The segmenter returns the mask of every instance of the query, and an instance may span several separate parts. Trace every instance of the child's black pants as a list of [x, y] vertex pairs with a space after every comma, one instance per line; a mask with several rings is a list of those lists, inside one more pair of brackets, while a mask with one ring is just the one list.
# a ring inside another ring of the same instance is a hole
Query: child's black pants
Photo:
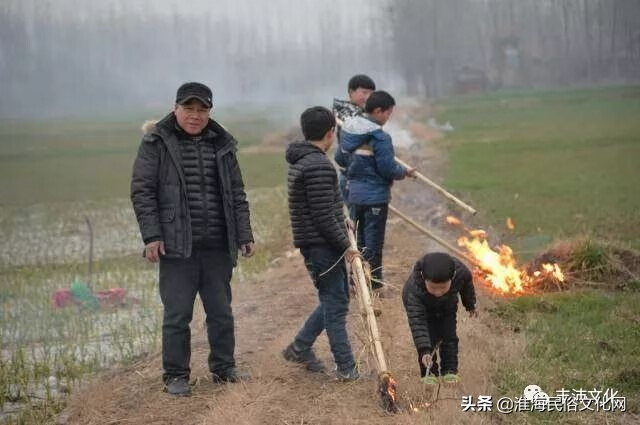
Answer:
[[[457, 314], [455, 310], [451, 312], [444, 312], [437, 316], [428, 317], [427, 321], [430, 335], [431, 344], [434, 349], [432, 360], [431, 374], [437, 376], [452, 373], [458, 374], [458, 339], [456, 331], [457, 323]], [[422, 378], [426, 375], [426, 368], [422, 363], [420, 358], [418, 358]], [[440, 365], [438, 365], [436, 354], [439, 355]], [[435, 350], [439, 343], [439, 350]]]

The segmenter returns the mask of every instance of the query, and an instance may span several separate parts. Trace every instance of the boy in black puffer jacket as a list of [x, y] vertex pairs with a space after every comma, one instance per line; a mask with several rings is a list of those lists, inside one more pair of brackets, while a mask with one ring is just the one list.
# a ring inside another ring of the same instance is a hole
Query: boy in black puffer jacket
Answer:
[[294, 246], [300, 249], [305, 261], [305, 265], [318, 292], [319, 304], [307, 319], [293, 341], [282, 353], [286, 360], [304, 364], [308, 370], [322, 373], [324, 366], [314, 353], [312, 347], [318, 337], [325, 329], [337, 368], [337, 377], [342, 380], [353, 381], [359, 377], [346, 328], [346, 321], [349, 304], [349, 291], [344, 256], [350, 263], [358, 254], [357, 249], [351, 247], [347, 233], [342, 201], [339, 191], [336, 171], [326, 155], [333, 142], [336, 123], [334, 116], [327, 108], [313, 107], [304, 111], [301, 117], [301, 127], [306, 140], [292, 143], [287, 148], [286, 159], [289, 164], [288, 177], [288, 199]]
[[[471, 317], [477, 317], [475, 293], [471, 273], [468, 268], [457, 259], [445, 253], [427, 253], [416, 262], [412, 274], [403, 288], [403, 300], [414, 342], [417, 350], [422, 380], [426, 385], [434, 385], [438, 383], [438, 377], [442, 375], [444, 384], [457, 384], [460, 380], [458, 373], [458, 339], [456, 331], [458, 299], [459, 295], [463, 305]], [[435, 359], [439, 346], [440, 367]]]

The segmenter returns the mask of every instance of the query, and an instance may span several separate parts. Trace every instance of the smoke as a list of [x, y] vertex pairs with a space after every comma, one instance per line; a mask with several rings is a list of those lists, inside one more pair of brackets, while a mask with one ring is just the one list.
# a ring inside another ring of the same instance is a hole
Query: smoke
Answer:
[[355, 73], [368, 73], [380, 87], [399, 95], [435, 97], [455, 93], [511, 88], [546, 87], [640, 81], [640, 2], [633, 0], [409, 0], [269, 0], [191, 0], [187, 3], [176, 0], [5, 0], [0, 5], [0, 117], [18, 117], [95, 114], [120, 115], [143, 109], [165, 109], [171, 106], [176, 87], [183, 82], [197, 79], [213, 88], [215, 105], [294, 105], [298, 108], [318, 103], [329, 105], [332, 98], [346, 96], [346, 81]]
[[318, 2], [312, 1], [272, 0], [268, 2], [244, 0], [191, 1], [187, 3], [169, 0], [126, 2], [122, 0], [97, 1], [49, 0], [14, 0], [0, 6], [0, 84], [3, 89], [0, 116], [77, 114], [82, 113], [117, 113], [121, 110], [170, 106], [177, 86], [185, 81], [201, 81], [213, 88], [215, 105], [243, 103], [287, 103], [293, 100], [302, 104], [318, 102], [329, 104], [332, 96], [346, 96], [346, 82], [352, 74], [366, 72], [376, 79], [392, 82], [394, 76], [383, 59], [389, 56], [389, 43], [385, 41], [385, 30], [379, 8], [366, 0]]

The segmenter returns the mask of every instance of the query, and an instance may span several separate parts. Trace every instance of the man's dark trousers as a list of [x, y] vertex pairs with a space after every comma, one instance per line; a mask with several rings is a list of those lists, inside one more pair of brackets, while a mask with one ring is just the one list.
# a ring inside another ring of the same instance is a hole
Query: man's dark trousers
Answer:
[[319, 245], [300, 249], [304, 257], [306, 266], [318, 291], [320, 304], [307, 319], [295, 338], [294, 342], [296, 346], [303, 350], [309, 349], [323, 330], [326, 330], [333, 356], [338, 369], [342, 372], [350, 372], [355, 366], [355, 361], [347, 333], [346, 324], [349, 305], [349, 291], [345, 264], [341, 258], [342, 254], [329, 246]]
[[[437, 376], [451, 373], [458, 374], [458, 345], [459, 339], [456, 332], [457, 322], [457, 314], [455, 310], [448, 312], [442, 312], [436, 316], [427, 318], [427, 320], [432, 347], [437, 347], [439, 342], [439, 353], [433, 353], [432, 361], [431, 374]], [[420, 365], [421, 373], [423, 377], [426, 375], [426, 369], [419, 357], [418, 361]], [[440, 356], [440, 369], [436, 360], [436, 355]]]
[[[382, 259], [387, 217], [388, 215], [388, 204], [370, 205], [365, 205], [353, 204], [350, 210], [351, 218], [357, 226], [357, 237], [358, 247], [361, 251], [364, 258], [370, 265], [372, 277], [378, 281], [382, 281]], [[373, 288], [378, 288], [383, 285], [374, 281], [372, 284]]]
[[223, 375], [231, 368], [235, 367], [234, 354], [235, 341], [234, 336], [234, 324], [231, 306], [232, 297], [230, 283], [233, 267], [231, 258], [226, 250], [194, 249], [190, 258], [182, 259], [171, 259], [161, 258], [160, 263], [159, 289], [164, 308], [162, 335], [164, 382], [173, 377], [189, 377], [190, 373], [191, 337], [189, 325], [192, 319], [195, 297], [199, 292], [205, 311], [208, 336], [211, 351], [209, 357], [209, 368], [212, 373]]

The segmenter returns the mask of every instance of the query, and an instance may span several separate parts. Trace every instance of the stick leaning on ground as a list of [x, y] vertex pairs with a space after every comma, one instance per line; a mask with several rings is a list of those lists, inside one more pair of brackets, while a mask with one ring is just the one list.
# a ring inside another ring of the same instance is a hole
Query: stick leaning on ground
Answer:
[[[369, 291], [361, 258], [357, 256], [351, 264], [358, 294], [362, 301], [362, 305], [365, 311], [368, 326], [369, 336], [373, 345], [374, 354], [376, 358], [378, 373], [387, 372], [387, 365], [381, 343], [379, 331], [374, 312], [371, 295]], [[353, 231], [349, 229], [348, 232], [349, 238], [352, 248], [358, 249]]]
[[472, 264], [477, 265], [477, 261], [464, 252], [443, 239], [430, 231], [402, 212], [397, 209], [393, 205], [389, 204], [389, 210], [391, 211], [425, 235], [437, 242], [441, 245], [449, 250], [453, 253], [464, 258]]
[[[416, 178], [430, 186], [435, 189], [441, 194], [448, 199], [452, 201], [469, 212], [474, 216], [477, 212], [475, 209], [456, 197], [445, 189], [422, 174], [416, 170]], [[414, 168], [396, 156], [395, 159], [396, 162], [406, 168]]]
[[[387, 364], [380, 337], [380, 333], [374, 311], [369, 286], [367, 282], [362, 261], [360, 257], [356, 257], [351, 263], [358, 298], [361, 306], [364, 310], [366, 315], [367, 331], [369, 337], [376, 363], [378, 375], [378, 391], [382, 399], [382, 403], [385, 410], [393, 413], [398, 412], [398, 408], [396, 404], [396, 390], [395, 381], [388, 370]], [[357, 249], [357, 244], [352, 229], [347, 230], [350, 243], [352, 248]]]
[[[435, 189], [441, 194], [448, 199], [452, 201], [460, 206], [465, 209], [473, 215], [474, 215], [478, 212], [474, 208], [465, 203], [442, 187], [416, 170], [416, 178], [430, 186]], [[395, 159], [396, 162], [406, 168], [414, 168], [396, 156]], [[344, 121], [340, 119], [336, 115], [336, 121], [338, 125], [342, 126], [344, 125]], [[337, 167], [343, 170], [344, 171], [341, 167]]]

